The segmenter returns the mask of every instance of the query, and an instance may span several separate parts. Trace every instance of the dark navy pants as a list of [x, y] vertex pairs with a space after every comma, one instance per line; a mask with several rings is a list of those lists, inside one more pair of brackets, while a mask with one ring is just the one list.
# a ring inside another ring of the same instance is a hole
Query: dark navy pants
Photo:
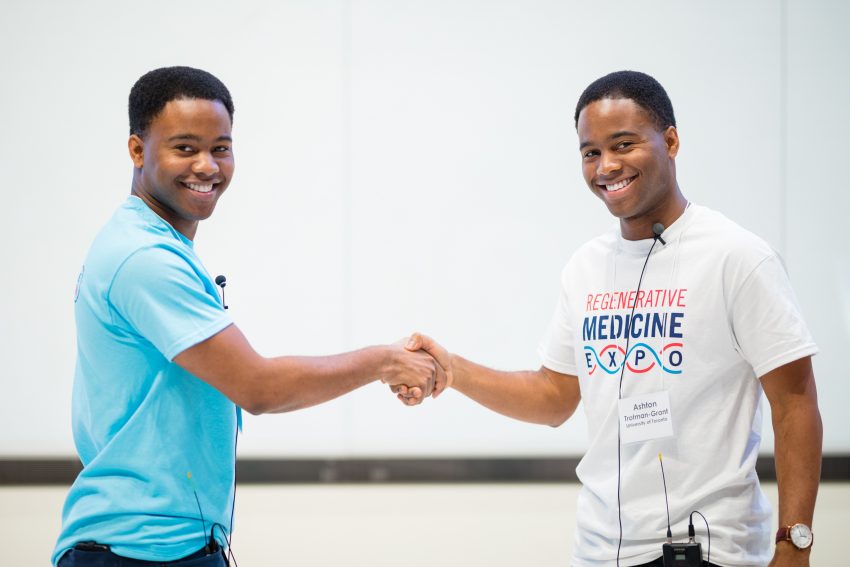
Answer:
[[228, 563], [222, 550], [208, 555], [202, 550], [180, 560], [168, 562], [148, 561], [126, 558], [115, 554], [108, 550], [87, 550], [74, 548], [63, 554], [58, 563], [58, 567], [153, 567], [166, 566], [189, 567], [227, 567]]

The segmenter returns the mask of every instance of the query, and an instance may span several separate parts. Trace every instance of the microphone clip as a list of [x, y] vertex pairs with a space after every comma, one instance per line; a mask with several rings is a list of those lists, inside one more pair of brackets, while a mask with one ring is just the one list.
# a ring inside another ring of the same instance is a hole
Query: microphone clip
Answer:
[[226, 277], [223, 275], [217, 275], [214, 280], [215, 284], [221, 288], [221, 295], [223, 308], [226, 310], [229, 308], [226, 303], [225, 298], [224, 289], [226, 285]]
[[662, 235], [666, 228], [661, 222], [657, 222], [652, 225], [652, 230], [654, 234], [653, 238], [657, 241], [661, 241], [662, 245], [666, 245], [666, 241], [663, 239]]

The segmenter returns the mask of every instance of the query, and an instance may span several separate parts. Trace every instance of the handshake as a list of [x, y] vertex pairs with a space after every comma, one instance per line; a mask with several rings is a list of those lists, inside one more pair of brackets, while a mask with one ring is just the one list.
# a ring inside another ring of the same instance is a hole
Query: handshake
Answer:
[[453, 379], [451, 356], [444, 348], [427, 336], [415, 333], [409, 337], [390, 347], [390, 354], [380, 381], [389, 385], [390, 389], [403, 404], [411, 406], [420, 404], [425, 398], [431, 396], [435, 398], [452, 385]]

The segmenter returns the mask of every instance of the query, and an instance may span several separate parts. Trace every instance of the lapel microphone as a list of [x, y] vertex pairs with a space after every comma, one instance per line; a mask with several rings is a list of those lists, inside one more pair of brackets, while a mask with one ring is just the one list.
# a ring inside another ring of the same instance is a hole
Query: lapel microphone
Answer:
[[[225, 301], [224, 289], [226, 285], [226, 277], [223, 275], [217, 275], [214, 280], [215, 284], [219, 286], [221, 290], [223, 309], [227, 310], [228, 308]], [[663, 226], [662, 229], [663, 232]]]
[[[657, 222], [652, 225], [652, 229], [655, 236], [653, 238], [659, 241], [664, 245], [666, 245], [666, 241], [662, 238], [662, 234], [666, 229], [664, 225], [659, 222]], [[218, 277], [216, 280], [218, 284]], [[223, 277], [224, 276], [218, 276]]]

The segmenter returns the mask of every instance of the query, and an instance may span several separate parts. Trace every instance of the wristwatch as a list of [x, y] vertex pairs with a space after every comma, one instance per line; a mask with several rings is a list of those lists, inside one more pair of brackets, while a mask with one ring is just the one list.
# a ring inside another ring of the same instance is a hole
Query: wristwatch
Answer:
[[813, 544], [813, 534], [809, 526], [801, 523], [800, 523], [779, 528], [776, 534], [776, 543], [783, 541], [790, 541], [793, 545], [799, 549], [807, 549]]

